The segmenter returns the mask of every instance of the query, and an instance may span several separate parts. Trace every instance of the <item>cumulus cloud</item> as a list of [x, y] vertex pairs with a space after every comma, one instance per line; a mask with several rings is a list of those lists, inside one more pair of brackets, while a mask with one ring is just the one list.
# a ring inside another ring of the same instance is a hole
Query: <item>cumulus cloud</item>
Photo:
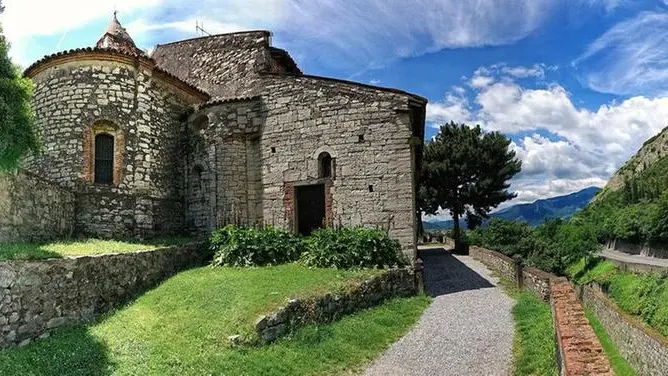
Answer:
[[444, 99], [428, 104], [427, 123], [433, 127], [451, 120], [481, 125], [484, 129], [500, 131], [511, 136], [514, 141], [512, 146], [523, 163], [523, 171], [512, 181], [512, 189], [518, 192], [518, 198], [512, 202], [525, 202], [570, 192], [593, 185], [602, 186], [617, 169], [638, 150], [645, 140], [662, 130], [668, 118], [668, 97], [649, 98], [640, 95], [622, 101], [609, 103], [592, 110], [574, 104], [570, 94], [565, 88], [557, 84], [548, 84], [539, 88], [526, 88], [508, 78], [491, 85], [472, 89], [468, 96], [453, 92], [448, 93]]
[[668, 51], [665, 47], [668, 43], [668, 12], [643, 12], [630, 19], [618, 23], [588, 46], [585, 52], [573, 61], [573, 65], [580, 70], [584, 82], [591, 88], [597, 91], [616, 94], [631, 94], [658, 95], [665, 94], [668, 90]]

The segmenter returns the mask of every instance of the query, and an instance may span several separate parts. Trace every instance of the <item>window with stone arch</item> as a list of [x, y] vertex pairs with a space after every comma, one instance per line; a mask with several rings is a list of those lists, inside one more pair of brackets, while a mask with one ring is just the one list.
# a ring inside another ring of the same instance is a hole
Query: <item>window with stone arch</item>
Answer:
[[84, 164], [83, 174], [84, 180], [94, 184], [107, 185], [119, 185], [122, 180], [122, 172], [125, 168], [124, 163], [124, 135], [120, 127], [111, 121], [101, 120], [92, 124], [89, 128], [84, 130]]
[[334, 160], [328, 152], [321, 152], [318, 157], [318, 178], [333, 178], [334, 164]]
[[109, 185], [113, 184], [114, 144], [114, 138], [112, 135], [105, 133], [100, 133], [95, 136], [95, 156], [94, 179], [95, 184], [105, 184]]

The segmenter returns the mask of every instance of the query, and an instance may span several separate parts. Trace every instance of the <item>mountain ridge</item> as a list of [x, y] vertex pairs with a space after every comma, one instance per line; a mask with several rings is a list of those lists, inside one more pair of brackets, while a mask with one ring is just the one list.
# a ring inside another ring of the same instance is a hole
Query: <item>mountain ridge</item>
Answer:
[[[510, 206], [494, 213], [490, 214], [490, 218], [499, 218], [508, 220], [521, 221], [525, 222], [532, 226], [539, 226], [546, 218], [570, 218], [578, 211], [586, 207], [602, 188], [592, 186], [581, 190], [564, 195], [544, 199], [540, 199], [530, 203], [523, 203]], [[423, 220], [423, 225], [426, 230], [435, 230], [452, 228], [453, 220], [439, 221], [433, 221]]]

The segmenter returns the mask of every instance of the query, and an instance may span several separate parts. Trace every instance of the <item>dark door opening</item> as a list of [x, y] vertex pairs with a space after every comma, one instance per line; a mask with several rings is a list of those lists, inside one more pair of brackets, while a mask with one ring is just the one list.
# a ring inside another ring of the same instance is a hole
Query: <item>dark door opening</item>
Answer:
[[297, 229], [300, 234], [304, 235], [308, 235], [316, 229], [323, 227], [325, 216], [325, 195], [324, 184], [317, 184], [315, 185], [295, 186], [296, 215]]

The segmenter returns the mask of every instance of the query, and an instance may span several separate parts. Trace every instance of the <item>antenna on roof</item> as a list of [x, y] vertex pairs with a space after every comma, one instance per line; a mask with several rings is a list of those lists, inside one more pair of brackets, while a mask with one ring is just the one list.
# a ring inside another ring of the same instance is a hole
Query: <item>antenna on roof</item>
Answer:
[[205, 36], [210, 36], [212, 35], [205, 30], [204, 30], [203, 26], [203, 21], [200, 23], [197, 19], [196, 22], [196, 31], [197, 35]]

